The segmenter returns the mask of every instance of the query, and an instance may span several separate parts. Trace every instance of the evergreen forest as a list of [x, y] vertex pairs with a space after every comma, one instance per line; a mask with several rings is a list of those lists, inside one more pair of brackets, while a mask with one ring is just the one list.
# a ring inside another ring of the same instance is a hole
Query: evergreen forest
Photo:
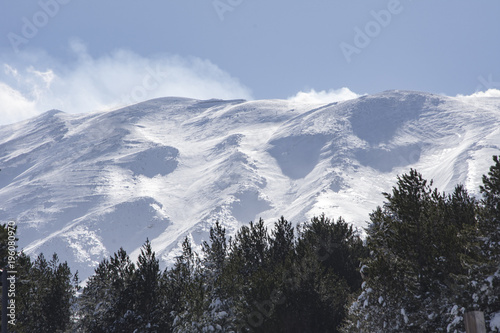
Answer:
[[[500, 332], [500, 158], [495, 155], [489, 172], [483, 176], [479, 197], [470, 196], [463, 185], [457, 185], [452, 193], [440, 192], [415, 169], [398, 176], [390, 193], [384, 193], [385, 201], [371, 213], [366, 230], [358, 230], [341, 218], [334, 219], [321, 214], [304, 223], [295, 224], [281, 217], [270, 227], [261, 219], [243, 226], [231, 237], [227, 235], [224, 226], [217, 222], [210, 228], [210, 236], [196, 252], [188, 237], [182, 243], [182, 252], [171, 266], [163, 271], [149, 240], [145, 240], [137, 261], [133, 262], [123, 248], [101, 261], [82, 289], [78, 274], [54, 254], [48, 259], [42, 254], [35, 258], [16, 252], [15, 325], [9, 324], [9, 332], [28, 333], [87, 332], [98, 333], [187, 332], [271, 332], [275, 333], [380, 332], [465, 332], [464, 312], [476, 310], [483, 311], [488, 332]], [[0, 225], [0, 264], [4, 268], [13, 258], [9, 246], [9, 224]]]

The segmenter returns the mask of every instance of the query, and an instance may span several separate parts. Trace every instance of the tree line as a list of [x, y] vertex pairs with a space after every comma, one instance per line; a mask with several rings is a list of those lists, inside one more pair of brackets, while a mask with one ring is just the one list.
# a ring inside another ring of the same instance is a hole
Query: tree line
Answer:
[[[233, 237], [227, 237], [225, 228], [218, 222], [211, 227], [209, 238], [197, 253], [187, 237], [182, 244], [182, 251], [172, 266], [162, 271], [150, 241], [146, 240], [135, 263], [122, 248], [99, 264], [83, 289], [78, 288], [78, 274], [72, 274], [67, 263], [60, 263], [56, 254], [48, 262], [42, 254], [33, 260], [21, 252], [17, 260], [18, 274], [16, 297], [17, 325], [8, 327], [14, 332], [301, 332], [465, 332], [463, 316], [466, 311], [479, 310], [484, 312], [489, 331], [500, 332], [493, 325], [495, 316], [500, 317], [500, 160], [495, 155], [489, 173], [483, 176], [479, 199], [471, 196], [461, 184], [450, 194], [440, 192], [415, 169], [398, 177], [391, 193], [384, 193], [385, 202], [371, 213], [365, 237], [341, 218], [334, 221], [323, 214], [295, 227], [282, 216], [269, 231], [263, 220], [241, 227]], [[5, 260], [4, 229], [0, 225], [0, 260]]]

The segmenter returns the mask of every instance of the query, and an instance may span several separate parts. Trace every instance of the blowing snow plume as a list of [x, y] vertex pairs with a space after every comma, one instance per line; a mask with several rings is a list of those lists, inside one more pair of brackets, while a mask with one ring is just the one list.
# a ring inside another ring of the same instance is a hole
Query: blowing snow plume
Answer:
[[92, 57], [82, 42], [75, 40], [69, 43], [69, 50], [72, 60], [69, 64], [57, 60], [42, 52], [20, 53], [16, 60], [4, 59], [0, 74], [0, 103], [3, 109], [0, 125], [23, 120], [51, 109], [58, 109], [70, 113], [80, 113], [93, 111], [114, 109], [158, 97], [171, 96], [204, 99], [216, 98], [225, 99], [253, 99], [250, 90], [210, 61], [194, 57], [184, 57], [177, 55], [161, 55], [145, 57], [126, 50], [120, 50], [98, 57]]

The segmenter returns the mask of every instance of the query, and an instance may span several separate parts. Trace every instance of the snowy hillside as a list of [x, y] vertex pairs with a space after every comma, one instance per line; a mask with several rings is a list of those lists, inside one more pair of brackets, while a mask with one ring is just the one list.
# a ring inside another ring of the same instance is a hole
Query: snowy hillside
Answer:
[[381, 192], [391, 190], [397, 175], [415, 167], [439, 189], [449, 191], [458, 183], [464, 183], [471, 192], [476, 193], [482, 176], [491, 164], [491, 155], [500, 153], [500, 98], [454, 98], [416, 92], [391, 91], [343, 102], [326, 105], [309, 105], [283, 100], [244, 101], [196, 100], [177, 98], [156, 99], [114, 111], [75, 115], [53, 110], [30, 120], [0, 128], [0, 222], [15, 219], [19, 227], [20, 248], [31, 254], [44, 253], [49, 257], [54, 251], [85, 279], [99, 261], [122, 247], [134, 256], [148, 237], [165, 265], [176, 255], [180, 241], [188, 234], [196, 244], [206, 239], [209, 228], [215, 220], [220, 220], [230, 233], [243, 224], [262, 217], [271, 225], [281, 214], [296, 224], [322, 212], [331, 217], [341, 216], [360, 227], [364, 227], [371, 211], [384, 200]]

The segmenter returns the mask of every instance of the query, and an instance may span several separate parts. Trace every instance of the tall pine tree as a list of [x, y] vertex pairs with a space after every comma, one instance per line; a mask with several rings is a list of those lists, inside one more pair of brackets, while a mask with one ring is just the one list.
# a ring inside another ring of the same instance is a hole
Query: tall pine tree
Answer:
[[77, 283], [77, 279], [71, 272], [67, 262], [61, 263], [55, 253], [51, 260], [47, 261], [41, 253], [33, 263], [26, 254], [21, 253], [17, 262], [18, 278], [16, 281], [16, 312], [17, 321], [15, 326], [8, 329], [13, 332], [39, 333], [60, 332], [65, 332], [72, 327], [73, 308], [75, 301], [75, 294], [78, 288]]
[[500, 160], [499, 156], [493, 156], [494, 165], [490, 167], [488, 174], [483, 176], [483, 184], [480, 188], [482, 195], [482, 209], [480, 213], [481, 238], [480, 243], [481, 253], [484, 259], [481, 265], [475, 270], [476, 276], [473, 284], [476, 288], [475, 299], [478, 309], [484, 311], [487, 324], [496, 316], [499, 323], [495, 330], [490, 326], [492, 332], [500, 332]]
[[467, 265], [473, 261], [473, 256], [469, 250], [470, 241], [465, 237], [476, 224], [474, 214], [476, 203], [461, 186], [457, 186], [453, 195], [449, 196], [439, 193], [416, 170], [411, 170], [408, 174], [398, 177], [398, 181], [391, 194], [385, 193], [386, 201], [383, 208], [378, 208], [370, 215], [371, 223], [367, 230], [367, 245], [370, 252], [369, 258], [363, 261], [361, 272], [364, 276], [363, 291], [351, 307], [351, 317], [345, 327], [345, 332], [444, 332], [457, 325], [456, 318], [457, 310], [464, 312], [463, 301], [457, 294], [466, 293], [467, 287], [459, 277], [468, 275]]

